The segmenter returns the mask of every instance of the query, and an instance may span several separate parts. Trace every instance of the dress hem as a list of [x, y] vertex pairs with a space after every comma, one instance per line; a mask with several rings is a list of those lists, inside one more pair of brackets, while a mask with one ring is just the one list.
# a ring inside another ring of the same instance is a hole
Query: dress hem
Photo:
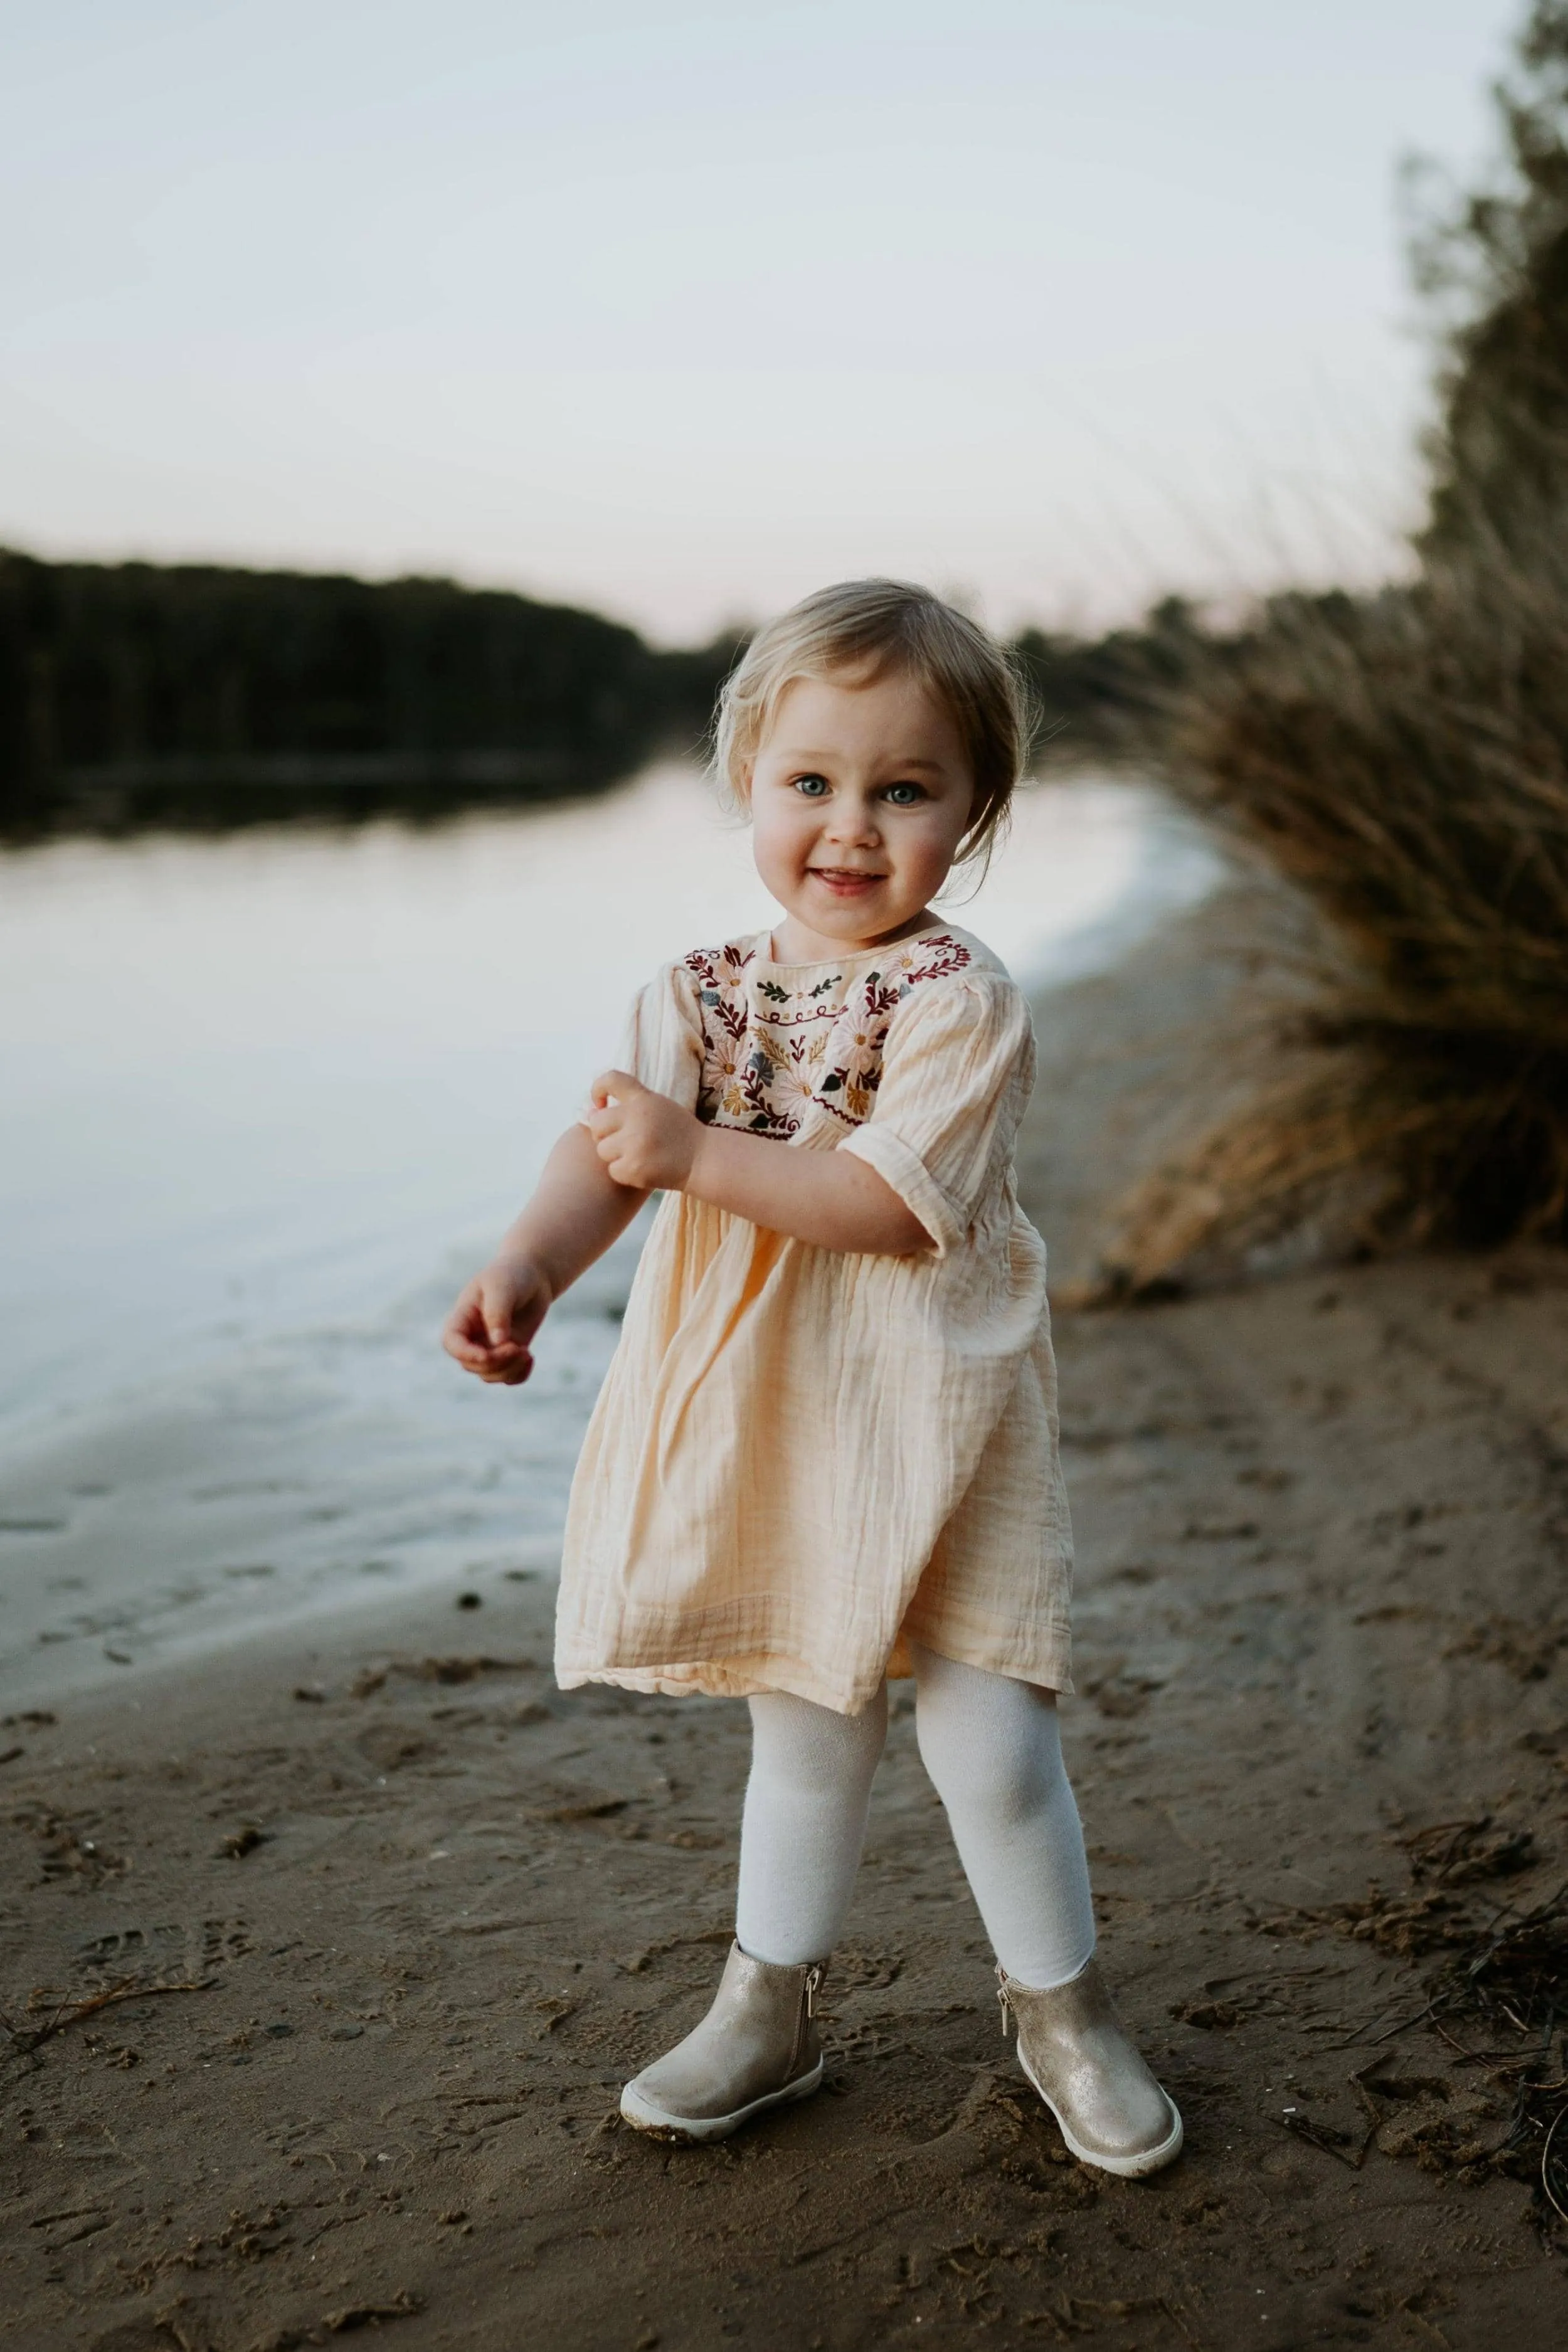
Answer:
[[[901, 1636], [879, 1675], [864, 1689], [853, 1682], [830, 1685], [802, 1660], [773, 1655], [758, 1662], [711, 1660], [639, 1665], [572, 1664], [558, 1659], [554, 1669], [557, 1686], [564, 1691], [593, 1684], [606, 1684], [650, 1696], [731, 1697], [784, 1692], [850, 1717], [862, 1714], [885, 1679], [904, 1679], [911, 1674]], [[994, 1653], [981, 1654], [983, 1645], [940, 1641], [911, 1629], [910, 1637], [939, 1655], [1067, 1696], [1074, 1696], [1068, 1636], [1047, 1644], [1041, 1660], [1024, 1672], [1017, 1662], [1002, 1663]]]

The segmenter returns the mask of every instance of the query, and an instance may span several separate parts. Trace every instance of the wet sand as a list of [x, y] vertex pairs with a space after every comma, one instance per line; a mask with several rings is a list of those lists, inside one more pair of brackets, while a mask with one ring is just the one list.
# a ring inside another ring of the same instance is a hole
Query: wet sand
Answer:
[[[553, 1691], [543, 1577], [298, 1628], [196, 1666], [163, 1666], [0, 1725], [0, 2004], [26, 2041], [66, 2001], [123, 1993], [5, 2060], [0, 2338], [31, 2352], [274, 2352], [376, 2326], [404, 2347], [778, 2347], [1090, 2342], [1101, 2347], [1556, 2344], [1568, 2333], [1568, 2277], [1530, 2188], [1489, 2161], [1508, 2136], [1514, 2083], [1471, 2023], [1405, 2024], [1426, 2001], [1423, 1927], [1529, 1908], [1568, 1877], [1563, 1540], [1568, 1519], [1568, 1264], [1515, 1257], [1309, 1273], [1134, 1312], [1060, 1317], [1065, 1454], [1079, 1538], [1079, 1684], [1063, 1725], [1093, 1857], [1105, 1967], [1188, 2121], [1187, 2154], [1152, 2183], [1110, 2182], [1071, 2163], [1001, 2036], [986, 1948], [899, 1698], [850, 1931], [829, 1978], [826, 2094], [719, 2149], [671, 2151], [618, 2126], [618, 2084], [700, 2013], [728, 1937], [746, 1728], [742, 1706]], [[1386, 1896], [1348, 1934], [1370, 1883]]]

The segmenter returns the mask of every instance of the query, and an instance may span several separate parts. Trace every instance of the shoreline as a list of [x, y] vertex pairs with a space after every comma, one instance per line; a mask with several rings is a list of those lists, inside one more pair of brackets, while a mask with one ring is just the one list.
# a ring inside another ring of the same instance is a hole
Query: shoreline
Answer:
[[[552, 1687], [548, 1579], [505, 1570], [412, 1595], [374, 1584], [383, 1617], [292, 1622], [229, 1651], [147, 1666], [0, 1726], [0, 2007], [22, 2035], [7, 2055], [0, 2278], [25, 2352], [279, 2352], [374, 2323], [410, 2352], [511, 2352], [525, 2334], [573, 2352], [968, 2345], [984, 2321], [1005, 2342], [1089, 2338], [1105, 2352], [1439, 2338], [1456, 2352], [1557, 2340], [1564, 2276], [1528, 2178], [1500, 2161], [1517, 2078], [1465, 2056], [1506, 2029], [1420, 2021], [1435, 1971], [1479, 1922], [1551, 1902], [1568, 1860], [1561, 1539], [1568, 1487], [1568, 1260], [1518, 1254], [1320, 1270], [1121, 1313], [1058, 1312], [1064, 1454], [1079, 1538], [1076, 1699], [1063, 1705], [1063, 1738], [1088, 1833], [1106, 1973], [1187, 2120], [1187, 2153], [1151, 2183], [1114, 2182], [1073, 2165], [998, 2031], [990, 1959], [898, 1687], [855, 1911], [826, 1984], [826, 2093], [720, 2147], [671, 2151], [618, 2126], [618, 2084], [701, 2013], [728, 1938], [747, 1736], [744, 1706]], [[1214, 927], [1224, 908], [1054, 998], [1022, 1167], [1057, 1229], [1062, 1285], [1091, 1267], [1093, 1182], [1136, 1160], [1215, 1018]], [[1184, 1031], [1173, 956], [1200, 995]], [[449, 1468], [441, 1510], [472, 1507]]]
[[[172, 1376], [13, 1432], [0, 1444], [0, 1544], [6, 1580], [0, 1610], [0, 1714], [125, 1681], [182, 1656], [194, 1669], [276, 1624], [363, 1624], [366, 1612], [465, 1584], [482, 1594], [554, 1568], [571, 1467], [615, 1339], [642, 1234], [635, 1227], [548, 1318], [526, 1398], [477, 1392], [439, 1356], [435, 1334], [467, 1265], [464, 1255], [369, 1318], [327, 1317], [316, 1327], [268, 1332]], [[1143, 872], [1114, 914], [1055, 943], [1058, 972], [1033, 987], [1041, 1076], [1020, 1150], [1020, 1178], [1051, 1241], [1053, 1294], [1070, 1298], [1089, 1263], [1108, 1172], [1148, 1153], [1148, 1090], [1182, 1093], [1191, 1082], [1143, 1049], [1136, 1069], [1127, 1060], [1126, 1030], [1147, 1024], [1152, 1004], [1171, 1034], [1216, 996], [1215, 973], [1232, 974], [1241, 951], [1233, 940], [1246, 893], [1209, 891], [1215, 860], [1184, 821], [1151, 819], [1142, 858], [1165, 869], [1158, 885]]]
[[[522, 2321], [553, 2345], [826, 2345], [967, 2343], [977, 2310], [1131, 2351], [1167, 2310], [1172, 2343], [1356, 2341], [1364, 2313], [1426, 2317], [1455, 2350], [1553, 2340], [1563, 2280], [1532, 2227], [1529, 2182], [1464, 2174], [1464, 2148], [1504, 2139], [1510, 2093], [1428, 2026], [1378, 2039], [1420, 2011], [1433, 1955], [1399, 1941], [1428, 1896], [1412, 1862], [1430, 1824], [1476, 1823], [1479, 1876], [1451, 1899], [1480, 1914], [1550, 1897], [1568, 1848], [1556, 1602], [1564, 1426], [1536, 1410], [1539, 1361], [1568, 1345], [1568, 1268], [1521, 1258], [1369, 1268], [1126, 1314], [1061, 1318], [1066, 1453], [1079, 1529], [1079, 1699], [1064, 1706], [1064, 1737], [1089, 1841], [1105, 1968], [1188, 2121], [1188, 2153], [1153, 2184], [1109, 2182], [1070, 2163], [998, 2034], [987, 1951], [898, 1694], [854, 1915], [828, 1984], [829, 2095], [719, 2149], [671, 2152], [617, 2127], [617, 2084], [700, 2014], [727, 1938], [747, 1743], [744, 1707], [552, 1689], [542, 1582], [474, 1612], [430, 1603], [381, 1631], [279, 1636], [243, 1655], [61, 1705], [55, 1724], [8, 1727], [0, 2005], [14, 2018], [127, 1984], [192, 1988], [118, 2000], [7, 2061], [6, 2300], [29, 2352], [189, 2345], [226, 2352], [328, 2340], [346, 2312], [377, 2310], [408, 2347], [512, 2347]], [[1387, 1936], [1344, 1932], [1372, 1882]]]

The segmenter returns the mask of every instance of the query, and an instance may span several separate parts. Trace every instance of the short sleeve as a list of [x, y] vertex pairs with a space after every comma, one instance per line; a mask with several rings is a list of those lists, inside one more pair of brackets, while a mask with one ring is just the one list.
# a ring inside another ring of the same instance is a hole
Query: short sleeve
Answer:
[[1005, 976], [981, 974], [919, 988], [895, 1014], [885, 1043], [880, 1084], [870, 1118], [839, 1146], [872, 1165], [929, 1233], [940, 1256], [962, 1244], [1001, 1172], [1011, 1163], [1016, 1129], [1032, 1087], [1036, 1055], [1029, 1010], [1022, 992]]
[[616, 1066], [634, 1074], [645, 1086], [693, 1111], [697, 1106], [703, 1063], [703, 1037], [692, 976], [683, 964], [666, 965], [637, 994], [628, 1013]]

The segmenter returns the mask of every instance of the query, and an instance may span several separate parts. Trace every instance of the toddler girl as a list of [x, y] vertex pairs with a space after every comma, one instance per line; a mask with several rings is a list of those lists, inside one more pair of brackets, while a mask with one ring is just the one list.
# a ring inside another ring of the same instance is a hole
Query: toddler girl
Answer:
[[595, 1082], [592, 1111], [556, 1145], [533, 1199], [452, 1312], [444, 1342], [460, 1365], [493, 1383], [527, 1379], [533, 1337], [552, 1301], [613, 1242], [652, 1191], [664, 1192], [579, 1464], [568, 1519], [558, 1615], [557, 1679], [749, 1699], [754, 1744], [742, 1822], [735, 1939], [708, 2016], [623, 2092], [626, 2122], [672, 2140], [710, 2141], [823, 2080], [814, 2002], [851, 1898], [887, 1718], [886, 1677], [914, 1674], [917, 1737], [994, 1950], [1024, 2067], [1080, 2160], [1125, 2176], [1153, 2172], [1179, 2152], [1182, 2121], [1123, 2031], [1100, 1975], [1083, 1838], [1059, 1748], [1055, 1695], [1069, 1685], [1069, 1527], [1059, 1468], [1043, 1244], [1017, 1207], [1011, 1157], [1035, 1058], [1027, 1003], [993, 954], [930, 907], [956, 861], [984, 849], [1006, 809], [1027, 745], [1021, 690], [1002, 652], [975, 625], [923, 590], [876, 580], [824, 590], [760, 633], [722, 693], [718, 764], [752, 817], [757, 867], [784, 919], [665, 968], [637, 998], [620, 1066]]

